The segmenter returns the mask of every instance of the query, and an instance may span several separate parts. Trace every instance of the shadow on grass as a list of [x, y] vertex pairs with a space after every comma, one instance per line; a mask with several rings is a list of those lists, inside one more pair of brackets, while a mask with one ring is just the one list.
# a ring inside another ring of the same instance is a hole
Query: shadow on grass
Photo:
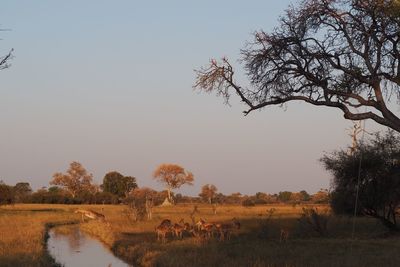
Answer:
[[[327, 235], [322, 237], [315, 233], [305, 225], [300, 224], [296, 218], [281, 218], [277, 217], [269, 220], [262, 218], [241, 220], [242, 228], [237, 234], [233, 235], [230, 241], [220, 242], [215, 238], [202, 242], [198, 242], [193, 238], [187, 235], [181, 240], [170, 236], [165, 244], [157, 241], [155, 233], [151, 232], [139, 233], [122, 233], [112, 248], [114, 254], [135, 266], [282, 266], [400, 266], [400, 257], [397, 257], [397, 252], [400, 248], [400, 239], [379, 239], [375, 238], [384, 230], [376, 221], [365, 218], [357, 218], [356, 240], [350, 240], [352, 225], [347, 217], [335, 217], [329, 222]], [[281, 227], [289, 228], [291, 233], [287, 242], [278, 242]]]
[[28, 254], [18, 254], [10, 256], [9, 255], [1, 256], [0, 259], [0, 266], [5, 267], [14, 267], [18, 266], [31, 267], [61, 267], [61, 265], [55, 262], [55, 261], [48, 253], [44, 253], [41, 255], [36, 256], [38, 257], [33, 257], [32, 255]]
[[0, 208], [0, 213], [5, 214], [21, 213], [22, 212], [26, 213], [27, 212], [50, 212], [54, 213], [54, 212], [58, 213], [63, 212], [67, 212], [66, 210], [62, 209], [47, 208], [45, 209], [4, 209]]

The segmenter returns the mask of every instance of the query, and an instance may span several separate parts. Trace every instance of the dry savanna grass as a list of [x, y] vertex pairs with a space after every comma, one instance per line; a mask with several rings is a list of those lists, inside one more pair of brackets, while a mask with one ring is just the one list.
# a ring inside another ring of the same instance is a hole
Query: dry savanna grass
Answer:
[[[222, 242], [217, 238], [206, 238], [199, 240], [186, 233], [182, 239], [168, 235], [166, 243], [158, 242], [154, 229], [164, 219], [170, 219], [174, 224], [182, 218], [187, 222], [191, 223], [190, 215], [193, 210], [193, 205], [183, 204], [171, 207], [155, 207], [152, 220], [134, 222], [125, 211], [126, 206], [120, 205], [19, 205], [0, 209], [0, 230], [3, 236], [0, 241], [0, 266], [42, 266], [51, 265], [51, 260], [45, 251], [44, 241], [45, 223], [57, 223], [80, 219], [79, 215], [72, 213], [77, 209], [90, 209], [104, 214], [110, 225], [94, 220], [79, 224], [82, 230], [96, 237], [109, 247], [118, 257], [135, 266], [400, 266], [400, 257], [398, 253], [400, 246], [400, 237], [384, 238], [385, 229], [375, 220], [367, 218], [356, 218], [355, 240], [351, 240], [352, 218], [329, 216], [326, 234], [321, 236], [307, 224], [299, 221], [303, 207], [286, 205], [245, 207], [232, 205], [219, 206], [215, 215], [210, 205], [198, 205], [199, 213], [195, 214], [196, 221], [202, 218], [209, 222], [229, 222], [236, 217], [242, 225], [239, 231], [234, 233], [231, 239]], [[289, 230], [290, 234], [285, 242], [280, 242], [281, 229]], [[272, 216], [268, 216], [268, 210], [275, 208]], [[320, 205], [319, 210], [328, 209]]]
[[57, 205], [35, 205], [18, 205], [3, 207], [0, 208], [0, 231], [1, 235], [0, 242], [0, 266], [51, 266], [55, 263], [48, 254], [45, 248], [45, 233], [46, 223], [61, 223], [71, 221], [71, 216], [69, 211]]

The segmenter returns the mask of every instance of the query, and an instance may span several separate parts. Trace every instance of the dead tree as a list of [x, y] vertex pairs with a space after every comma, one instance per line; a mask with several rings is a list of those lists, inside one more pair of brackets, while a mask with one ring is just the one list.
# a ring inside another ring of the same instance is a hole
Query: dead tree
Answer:
[[283, 105], [291, 101], [302, 101], [317, 106], [331, 107], [341, 110], [345, 119], [358, 121], [369, 119], [400, 132], [400, 120], [396, 107], [392, 109], [388, 104], [394, 98], [400, 99], [400, 29], [399, 2], [394, 0], [377, 1], [373, 0], [358, 1], [338, 0], [304, 0], [298, 8], [291, 6], [280, 20], [280, 24], [270, 33], [262, 31], [254, 32], [254, 38], [242, 51], [242, 61], [250, 82], [248, 87], [240, 86], [235, 79], [233, 67], [225, 57], [221, 62], [211, 60], [210, 65], [197, 71], [197, 77], [194, 87], [206, 92], [213, 92], [224, 97], [227, 102], [232, 93], [236, 94], [248, 108], [244, 114], [273, 105]]

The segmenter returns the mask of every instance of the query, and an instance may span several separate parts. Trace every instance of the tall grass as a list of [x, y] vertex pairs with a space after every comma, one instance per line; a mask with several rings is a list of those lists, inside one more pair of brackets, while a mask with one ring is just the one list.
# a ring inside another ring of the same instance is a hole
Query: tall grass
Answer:
[[29, 267], [40, 266], [56, 266], [54, 261], [47, 252], [46, 247], [46, 224], [50, 222], [55, 223], [60, 223], [72, 220], [71, 213], [59, 207], [47, 205], [16, 205], [0, 208], [0, 266], [25, 266]]

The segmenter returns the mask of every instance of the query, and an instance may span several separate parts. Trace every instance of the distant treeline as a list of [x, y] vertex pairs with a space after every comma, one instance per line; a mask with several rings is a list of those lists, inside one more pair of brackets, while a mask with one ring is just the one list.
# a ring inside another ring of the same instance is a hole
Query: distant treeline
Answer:
[[[100, 186], [99, 191], [95, 192], [85, 191], [81, 191], [74, 196], [67, 190], [60, 187], [54, 186], [47, 188], [42, 188], [34, 192], [31, 188], [29, 183], [21, 182], [13, 186], [0, 182], [0, 204], [27, 203], [69, 204], [115, 204], [124, 203], [132, 201], [143, 201], [147, 198], [151, 198], [154, 204], [159, 206], [167, 197], [167, 191], [157, 191], [147, 187], [140, 188], [136, 187], [124, 196], [120, 196], [116, 194], [104, 190], [104, 186]], [[245, 206], [252, 206], [262, 204], [291, 203], [291, 204], [308, 203], [328, 203], [329, 197], [327, 190], [322, 190], [310, 196], [306, 191], [294, 192], [284, 191], [277, 194], [270, 194], [259, 192], [254, 195], [244, 195], [239, 192], [227, 195], [220, 193], [215, 193], [211, 200], [200, 192], [199, 197], [185, 196], [179, 193], [173, 196], [175, 203], [200, 203], [223, 204], [241, 204]]]
[[329, 199], [329, 195], [327, 190], [321, 190], [312, 196], [305, 191], [295, 192], [284, 191], [277, 194], [270, 194], [259, 192], [254, 195], [244, 195], [238, 192], [228, 195], [221, 194], [215, 185], [207, 184], [202, 187], [200, 192], [197, 197], [189, 196], [184, 196], [180, 194], [175, 195], [172, 189], [176, 189], [185, 184], [192, 185], [194, 178], [193, 174], [185, 170], [181, 166], [174, 164], [161, 164], [154, 173], [154, 178], [160, 182], [165, 186], [165, 190], [161, 191], [157, 191], [146, 187], [139, 188], [135, 177], [131, 176], [125, 176], [116, 171], [112, 171], [105, 174], [101, 185], [93, 184], [93, 175], [87, 172], [85, 168], [78, 162], [72, 162], [65, 173], [56, 172], [53, 176], [49, 188], [44, 187], [34, 192], [28, 182], [19, 182], [15, 186], [7, 185], [0, 180], [0, 204], [25, 203], [76, 204], [115, 204], [124, 203], [136, 206], [146, 203], [153, 205], [158, 205], [166, 201], [170, 203], [195, 203], [224, 204], [241, 204], [245, 206], [253, 206], [259, 204], [292, 203], [292, 204], [309, 202], [314, 203], [328, 203]]

